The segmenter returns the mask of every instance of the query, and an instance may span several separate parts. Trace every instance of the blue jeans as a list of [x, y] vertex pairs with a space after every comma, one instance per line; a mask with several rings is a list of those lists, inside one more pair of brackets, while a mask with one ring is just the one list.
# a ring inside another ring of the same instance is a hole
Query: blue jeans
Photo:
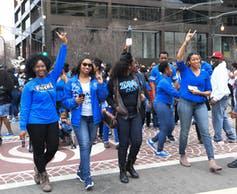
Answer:
[[174, 118], [173, 111], [171, 106], [166, 104], [162, 102], [156, 102], [158, 103], [154, 103], [154, 107], [160, 122], [160, 131], [158, 135], [158, 144], [157, 151], [162, 151], [164, 146], [164, 144], [166, 140], [166, 136], [172, 132], [174, 128]]
[[[103, 134], [102, 132], [103, 138], [103, 142], [108, 142], [109, 140], [109, 128], [105, 123], [103, 126]], [[114, 128], [114, 137], [115, 143], [119, 143], [118, 134], [117, 130], [118, 129]]]
[[225, 132], [228, 139], [235, 140], [236, 138], [236, 136], [233, 129], [231, 127], [227, 116], [226, 111], [228, 104], [228, 97], [226, 96], [220, 100], [215, 103], [212, 107], [212, 122], [215, 133], [214, 136], [214, 141], [219, 142], [217, 141], [222, 141], [222, 130], [223, 128]]
[[185, 151], [187, 144], [188, 136], [190, 129], [192, 119], [192, 115], [193, 116], [200, 131], [201, 137], [209, 160], [214, 159], [214, 154], [213, 150], [212, 141], [209, 133], [208, 116], [208, 112], [207, 107], [205, 103], [197, 103], [183, 99], [180, 99], [179, 103], [178, 104], [178, 110], [180, 121], [181, 127], [180, 131], [179, 148], [179, 154], [181, 155], [185, 155]]
[[18, 116], [19, 110], [20, 95], [21, 95], [20, 91], [16, 88], [15, 87], [12, 91], [11, 96], [12, 94], [12, 99], [10, 109], [10, 114], [12, 117], [17, 116]]
[[81, 177], [85, 182], [89, 179], [90, 181], [90, 155], [93, 142], [96, 136], [98, 126], [95, 126], [93, 123], [93, 117], [91, 116], [81, 116], [80, 126], [73, 126], [74, 131], [78, 142], [79, 143], [80, 157], [80, 162], [78, 170], [80, 172], [81, 176]]

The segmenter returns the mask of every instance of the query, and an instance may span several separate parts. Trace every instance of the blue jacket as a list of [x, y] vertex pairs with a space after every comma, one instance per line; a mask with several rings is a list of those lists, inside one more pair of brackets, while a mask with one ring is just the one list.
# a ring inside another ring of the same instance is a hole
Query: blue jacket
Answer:
[[56, 82], [62, 71], [66, 57], [67, 51], [67, 45], [62, 44], [59, 51], [53, 70], [44, 78], [35, 78], [28, 82], [25, 86], [23, 90], [21, 98], [20, 115], [20, 130], [25, 131], [28, 124], [48, 124], [59, 121], [58, 115], [56, 109]]
[[[71, 110], [71, 121], [72, 125], [79, 126], [80, 126], [81, 113], [82, 109], [82, 105], [78, 105], [75, 100], [75, 99], [79, 94], [83, 93], [81, 84], [79, 78], [78, 80], [78, 76], [74, 76], [73, 78], [69, 80], [65, 87], [65, 97], [63, 103], [67, 108]], [[93, 122], [95, 125], [97, 124], [101, 121], [102, 117], [101, 116], [101, 111], [100, 102], [101, 102], [105, 101], [108, 95], [108, 91], [106, 83], [99, 84], [96, 79], [92, 79], [90, 82], [90, 88], [92, 107], [93, 118]]]
[[163, 75], [158, 84], [156, 88], [157, 94], [155, 98], [155, 102], [162, 102], [169, 105], [173, 105], [174, 97], [178, 97], [177, 98], [180, 96], [178, 91], [172, 86], [172, 80], [168, 77], [164, 75]]

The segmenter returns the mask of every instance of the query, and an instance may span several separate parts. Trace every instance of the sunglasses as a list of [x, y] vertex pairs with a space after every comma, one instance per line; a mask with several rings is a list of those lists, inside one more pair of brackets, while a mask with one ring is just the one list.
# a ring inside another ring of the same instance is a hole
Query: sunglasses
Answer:
[[90, 63], [83, 63], [82, 64], [84, 67], [89, 66], [87, 67], [92, 67], [92, 64]]

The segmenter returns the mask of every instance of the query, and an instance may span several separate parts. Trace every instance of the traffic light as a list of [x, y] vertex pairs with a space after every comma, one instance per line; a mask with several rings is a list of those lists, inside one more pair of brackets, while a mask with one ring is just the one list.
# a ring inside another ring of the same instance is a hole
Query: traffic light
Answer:
[[48, 57], [48, 53], [45, 51], [40, 53], [42, 54], [40, 55], [46, 56], [44, 57]]

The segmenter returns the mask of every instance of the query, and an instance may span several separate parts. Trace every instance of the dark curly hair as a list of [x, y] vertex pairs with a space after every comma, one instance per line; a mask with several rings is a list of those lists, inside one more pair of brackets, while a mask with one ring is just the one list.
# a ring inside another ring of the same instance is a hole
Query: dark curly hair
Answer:
[[[85, 58], [80, 59], [77, 66], [75, 70], [75, 73], [79, 75], [80, 73], [80, 69], [82, 62], [86, 59], [88, 59], [92, 61], [89, 57], [83, 57]], [[89, 74], [89, 77], [90, 75], [93, 79], [95, 76], [95, 71], [93, 66], [92, 64], [91, 70]]]
[[38, 53], [39, 54], [34, 54], [29, 57], [26, 62], [25, 67], [25, 72], [28, 79], [31, 78], [35, 78], [36, 76], [35, 71], [34, 73], [34, 68], [37, 63], [37, 62], [41, 60], [45, 65], [48, 72], [49, 72], [52, 65], [51, 60], [47, 57], [43, 55]]
[[162, 73], [164, 73], [166, 68], [169, 66], [168, 62], [166, 61], [164, 61], [160, 63], [158, 68], [160, 69], [158, 70]]

